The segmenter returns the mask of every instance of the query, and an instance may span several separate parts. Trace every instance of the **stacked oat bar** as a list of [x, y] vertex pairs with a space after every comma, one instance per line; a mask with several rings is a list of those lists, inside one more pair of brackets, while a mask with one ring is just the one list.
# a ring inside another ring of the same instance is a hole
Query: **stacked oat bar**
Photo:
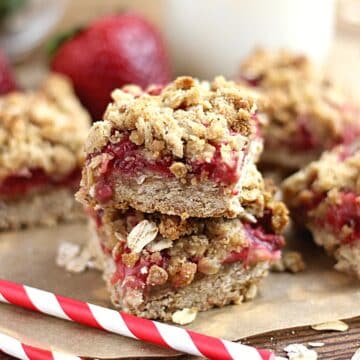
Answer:
[[287, 222], [287, 210], [283, 204], [273, 199], [273, 190], [267, 186], [254, 164], [262, 150], [259, 120], [254, 99], [248, 91], [220, 77], [211, 82], [201, 82], [190, 77], [180, 77], [164, 88], [151, 87], [145, 93], [133, 85], [113, 92], [113, 102], [109, 105], [102, 121], [93, 125], [86, 146], [87, 158], [78, 197], [94, 220], [105, 263], [104, 275], [114, 304], [124, 310], [140, 316], [170, 320], [175, 312], [185, 309], [206, 310], [213, 307], [240, 302], [254, 294], [255, 285], [266, 273], [271, 261], [278, 258], [284, 242], [281, 233]]
[[77, 99], [68, 80], [59, 75], [51, 74], [37, 91], [25, 92], [16, 92], [0, 97], [0, 230], [7, 230], [38, 225], [51, 225], [63, 220], [73, 220], [85, 217], [83, 211], [74, 198], [74, 193], [78, 190], [83, 162], [83, 146], [90, 127], [90, 118]]

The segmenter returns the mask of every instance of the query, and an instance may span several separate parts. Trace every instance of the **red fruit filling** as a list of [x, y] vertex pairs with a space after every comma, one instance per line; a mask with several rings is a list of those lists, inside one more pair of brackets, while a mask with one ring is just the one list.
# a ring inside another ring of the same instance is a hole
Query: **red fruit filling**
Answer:
[[56, 187], [67, 187], [76, 190], [79, 186], [81, 175], [81, 170], [77, 169], [61, 179], [55, 179], [44, 172], [44, 170], [36, 168], [37, 169], [28, 169], [20, 173], [14, 174], [7, 177], [0, 183], [0, 197], [12, 198], [25, 195], [34, 190], [37, 190], [47, 186]]
[[[130, 141], [126, 136], [123, 140], [115, 144], [108, 144], [101, 152], [110, 154], [111, 158], [104, 161], [101, 166], [101, 178], [98, 182], [95, 189], [95, 196], [98, 201], [103, 203], [112, 199], [112, 184], [111, 175], [121, 174], [126, 176], [135, 177], [147, 172], [158, 174], [168, 179], [175, 176], [170, 170], [171, 164], [176, 160], [170, 155], [158, 160], [146, 159], [143, 154], [143, 148]], [[226, 185], [230, 185], [238, 182], [241, 174], [241, 168], [243, 164], [245, 156], [240, 156], [235, 151], [230, 162], [224, 162], [221, 156], [220, 145], [214, 144], [216, 148], [214, 155], [210, 162], [188, 162], [187, 164], [191, 169], [188, 174], [195, 177], [200, 178], [204, 176], [212, 180]]]
[[298, 119], [298, 130], [295, 136], [290, 139], [291, 149], [295, 151], [310, 151], [318, 148], [320, 144], [311, 131], [308, 126], [310, 118], [306, 116], [300, 116]]
[[108, 144], [105, 151], [115, 157], [108, 163], [106, 171], [117, 172], [131, 176], [135, 176], [142, 173], [146, 170], [160, 174], [165, 177], [169, 177], [173, 176], [169, 168], [172, 162], [172, 158], [168, 157], [158, 160], [148, 160], [143, 156], [141, 147], [133, 143], [127, 137], [117, 144]]
[[[281, 254], [280, 250], [284, 244], [284, 239], [281, 235], [267, 234], [262, 226], [257, 225], [256, 227], [249, 224], [244, 224], [245, 229], [249, 243], [249, 246], [243, 249], [239, 252], [231, 252], [221, 264], [230, 264], [238, 261], [242, 261], [245, 267], [254, 265], [262, 261], [271, 261], [279, 259]], [[151, 255], [142, 256], [133, 267], [127, 267], [122, 261], [121, 254], [115, 259], [116, 265], [116, 271], [113, 276], [112, 280], [112, 284], [121, 283], [122, 288], [134, 288], [146, 291], [147, 287], [146, 282], [148, 271], [151, 266], [155, 264], [165, 269], [167, 268], [169, 261], [169, 256], [166, 250], [160, 251], [160, 256], [154, 259]], [[201, 259], [193, 257], [187, 260], [197, 264]], [[126, 247], [124, 253], [128, 253], [131, 251]]]
[[244, 76], [240, 76], [240, 80], [246, 82], [249, 86], [253, 87], [257, 87], [260, 86], [262, 81], [264, 77], [263, 75], [261, 75], [254, 77]]
[[326, 211], [325, 216], [317, 221], [318, 226], [324, 227], [337, 236], [342, 243], [351, 243], [360, 239], [360, 196], [357, 195], [351, 192], [344, 192], [340, 194], [340, 203], [329, 206]]
[[240, 170], [243, 164], [244, 156], [240, 159], [238, 155], [234, 152], [230, 163], [223, 161], [221, 155], [220, 148], [219, 144], [214, 145], [216, 149], [214, 155], [209, 163], [205, 162], [200, 162], [190, 163], [192, 169], [191, 172], [195, 177], [200, 177], [205, 173], [208, 177], [208, 178], [216, 182], [225, 184], [226, 185], [230, 185], [235, 183], [239, 180], [240, 176]]
[[239, 252], [231, 252], [228, 256], [223, 262], [223, 264], [227, 264], [232, 263], [237, 261], [241, 261], [247, 266], [256, 264], [262, 261], [273, 261], [279, 259], [281, 254], [280, 250], [284, 245], [284, 238], [279, 235], [266, 233], [262, 226], [253, 227], [249, 224], [245, 222], [244, 226], [249, 242], [249, 246], [243, 249]]

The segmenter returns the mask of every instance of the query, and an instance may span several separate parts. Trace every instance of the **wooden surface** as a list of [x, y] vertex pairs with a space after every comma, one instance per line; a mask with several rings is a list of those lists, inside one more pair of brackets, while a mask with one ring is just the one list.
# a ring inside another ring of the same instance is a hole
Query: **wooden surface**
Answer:
[[[315, 349], [318, 354], [318, 359], [335, 360], [350, 360], [355, 351], [360, 347], [360, 317], [358, 318], [344, 321], [349, 325], [349, 330], [345, 332], [333, 332], [335, 331], [323, 332], [315, 331], [308, 327], [290, 329], [263, 334], [245, 339], [243, 343], [263, 348], [272, 349], [279, 356], [285, 356], [284, 347], [290, 344], [297, 343], [301, 343], [305, 345], [309, 342], [322, 342], [326, 345]], [[195, 357], [186, 356], [182, 356], [175, 359], [188, 360], [195, 360]], [[0, 360], [11, 360], [14, 358], [0, 354]]]

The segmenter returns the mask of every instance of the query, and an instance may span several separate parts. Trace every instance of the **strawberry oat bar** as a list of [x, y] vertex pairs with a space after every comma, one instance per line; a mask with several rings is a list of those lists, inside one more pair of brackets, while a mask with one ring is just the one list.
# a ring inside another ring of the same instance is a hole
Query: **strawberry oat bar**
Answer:
[[256, 284], [264, 277], [271, 262], [279, 258], [284, 241], [281, 233], [287, 222], [287, 209], [283, 204], [274, 200], [272, 190], [265, 188], [264, 180], [254, 164], [263, 149], [259, 128], [262, 124], [256, 110], [255, 97], [251, 91], [219, 77], [211, 83], [201, 82], [189, 77], [181, 77], [163, 88], [151, 87], [145, 93], [133, 85], [113, 92], [114, 102], [108, 106], [104, 121], [93, 125], [86, 146], [87, 157], [77, 198], [84, 204], [95, 225], [98, 238], [94, 246], [104, 261], [104, 276], [114, 305], [128, 312], [145, 317], [176, 321], [183, 311], [189, 313], [240, 302], [255, 295]]
[[96, 224], [105, 263], [104, 276], [114, 305], [128, 312], [144, 317], [175, 321], [173, 314], [184, 309], [202, 311], [232, 303], [239, 303], [254, 296], [258, 282], [266, 275], [271, 262], [278, 259], [285, 239], [280, 235], [287, 222], [287, 210], [283, 204], [273, 200], [273, 194], [264, 188], [264, 184], [260, 174], [253, 168], [252, 183], [244, 184], [241, 201], [245, 210], [241, 218], [191, 218], [183, 219], [177, 216], [161, 214], [157, 212], [149, 214], [140, 212], [132, 208], [91, 211]]
[[248, 168], [258, 157], [262, 149], [262, 142], [259, 133], [260, 120], [257, 114], [254, 98], [249, 91], [219, 77], [211, 83], [201, 82], [190, 77], [180, 77], [164, 88], [152, 87], [145, 93], [135, 86], [129, 86], [121, 90], [115, 90], [112, 95], [114, 101], [108, 107], [104, 116], [104, 121], [97, 123], [92, 127], [86, 148], [87, 159], [83, 175], [81, 189], [77, 197], [88, 206], [95, 207], [125, 209], [129, 207], [147, 213], [158, 212], [169, 215], [177, 215], [183, 217], [234, 217], [243, 211], [239, 200], [242, 184], [247, 175]]
[[324, 247], [327, 252], [335, 257], [337, 262], [335, 269], [354, 274], [360, 278], [360, 157], [360, 142], [357, 141], [350, 145], [340, 145], [331, 151], [324, 153], [319, 160], [310, 164], [304, 169], [286, 179], [283, 186], [285, 200], [298, 223], [303, 224], [312, 232], [315, 242]]
[[70, 220], [83, 217], [81, 207], [74, 201], [74, 193], [78, 188], [81, 174], [80, 170], [83, 162], [82, 150], [90, 125], [89, 116], [76, 99], [69, 83], [64, 78], [57, 75], [51, 75], [38, 91], [25, 93], [14, 92], [0, 98], [0, 230], [16, 229], [39, 224], [53, 224], [60, 220]]
[[265, 131], [265, 150], [262, 155], [262, 165], [275, 166], [291, 171], [296, 170], [314, 160], [318, 159], [322, 152], [339, 144], [350, 144], [360, 133], [360, 109], [349, 100], [346, 94], [336, 87], [309, 59], [304, 56], [285, 51], [273, 52], [257, 50], [242, 64], [241, 78], [268, 97], [268, 104], [266, 112], [269, 119], [269, 125]]

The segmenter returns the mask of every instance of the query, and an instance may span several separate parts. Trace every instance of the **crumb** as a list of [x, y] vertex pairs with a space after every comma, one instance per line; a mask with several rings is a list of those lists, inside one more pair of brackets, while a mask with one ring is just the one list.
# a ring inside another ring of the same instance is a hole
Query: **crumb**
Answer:
[[156, 265], [152, 265], [150, 268], [148, 278], [147, 276], [146, 283], [149, 285], [154, 286], [161, 285], [165, 284], [168, 279], [168, 274], [165, 269], [162, 268]]
[[251, 300], [255, 298], [257, 294], [258, 290], [258, 288], [256, 284], [251, 284], [251, 285], [248, 290], [246, 294], [245, 295], [245, 299], [247, 300]]
[[285, 252], [283, 258], [284, 264], [286, 269], [293, 273], [304, 271], [306, 266], [305, 265], [304, 261], [300, 252], [292, 251], [288, 251], [290, 252]]
[[296, 273], [304, 271], [306, 267], [306, 265], [304, 261], [300, 252], [294, 251], [285, 251], [280, 259], [273, 263], [271, 270], [275, 272], [281, 272], [288, 271], [294, 273]]
[[321, 342], [308, 342], [308, 345], [312, 347], [321, 347], [325, 345], [325, 343]]

